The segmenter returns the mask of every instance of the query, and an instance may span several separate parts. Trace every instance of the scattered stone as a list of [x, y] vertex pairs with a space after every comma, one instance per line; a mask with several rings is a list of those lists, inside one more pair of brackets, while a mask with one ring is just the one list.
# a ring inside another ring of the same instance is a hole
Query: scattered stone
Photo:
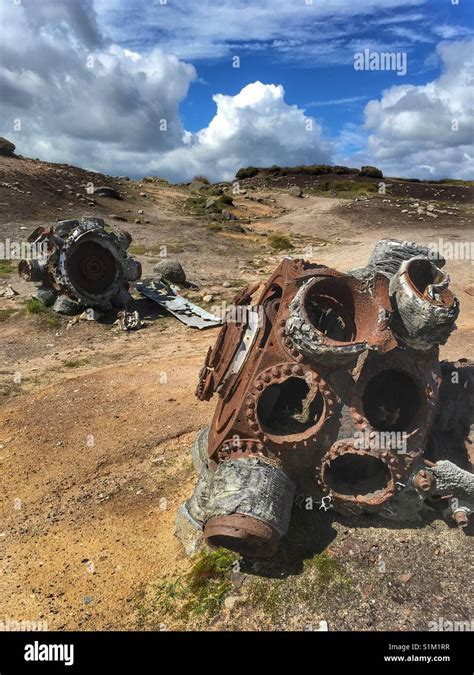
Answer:
[[223, 284], [222, 284], [224, 288], [228, 288], [231, 287], [231, 283], [228, 281], [224, 281]]
[[116, 214], [109, 214], [109, 216], [108, 217], [113, 220], [122, 221], [126, 222], [127, 220], [127, 218], [123, 216]]
[[144, 210], [143, 209], [139, 209], [138, 212], [139, 215], [143, 215], [144, 214]]
[[295, 197], [302, 197], [303, 195], [302, 189], [298, 186], [293, 186], [289, 188], [289, 194]]
[[53, 310], [58, 313], [70, 316], [80, 313], [81, 306], [76, 302], [65, 295], [57, 296], [53, 306]]
[[190, 185], [191, 190], [200, 190], [208, 187], [209, 186], [205, 183], [201, 181], [192, 181]]
[[413, 575], [411, 574], [413, 573], [405, 573], [398, 576], [398, 580], [402, 583], [408, 583], [411, 579]]
[[146, 197], [146, 193], [144, 192], [140, 192], [139, 195], [141, 197]]
[[236, 605], [241, 603], [244, 601], [242, 597], [238, 596], [228, 596], [224, 601], [224, 607], [227, 611], [231, 612], [236, 606]]
[[0, 290], [0, 297], [2, 297], [8, 299], [12, 298], [20, 294], [14, 289], [13, 289], [11, 285], [7, 285], [5, 288]]
[[221, 211], [223, 217], [227, 220], [237, 220], [236, 216], [231, 212], [226, 209], [223, 209], [222, 212]]
[[138, 218], [134, 220], [135, 224], [141, 224], [142, 220], [141, 222], [141, 219]]
[[210, 294], [209, 294], [202, 296], [202, 300], [206, 303], [208, 303], [212, 302], [214, 296]]
[[216, 202], [216, 200], [212, 198], [208, 198], [205, 205], [205, 209], [211, 208]]
[[186, 281], [186, 277], [185, 272], [181, 264], [178, 260], [168, 258], [161, 261], [153, 267], [153, 271], [159, 276], [169, 282], [183, 285]]
[[97, 195], [103, 196], [115, 199], [120, 200], [122, 199], [122, 195], [116, 190], [112, 188], [105, 186], [102, 186], [95, 188], [92, 194]]

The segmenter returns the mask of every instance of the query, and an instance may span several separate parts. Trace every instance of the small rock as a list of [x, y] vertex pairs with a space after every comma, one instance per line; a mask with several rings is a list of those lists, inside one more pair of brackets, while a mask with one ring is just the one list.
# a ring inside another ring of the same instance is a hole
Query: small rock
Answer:
[[146, 197], [146, 193], [144, 192], [140, 192], [139, 195], [141, 197]]
[[190, 185], [190, 189], [193, 190], [200, 190], [208, 187], [207, 183], [197, 180], [193, 180]]
[[186, 280], [186, 274], [180, 262], [174, 259], [165, 259], [156, 264], [153, 268], [153, 271], [166, 280], [172, 283], [180, 284], [184, 284]]
[[405, 573], [398, 576], [398, 580], [402, 583], [408, 583], [411, 579], [413, 575], [411, 574], [413, 573]]
[[113, 220], [122, 221], [127, 221], [127, 218], [123, 216], [121, 216], [117, 214], [109, 214], [109, 216], [108, 217]]
[[206, 303], [208, 303], [212, 302], [213, 298], [213, 295], [209, 294], [202, 296], [202, 300]]
[[224, 599], [224, 608], [229, 612], [233, 610], [237, 604], [242, 603], [243, 599], [239, 596], [230, 596]]
[[58, 313], [61, 314], [72, 316], [79, 313], [81, 308], [80, 304], [66, 296], [62, 295], [57, 297], [55, 301], [53, 306], [53, 310]]
[[7, 298], [12, 298], [18, 295], [18, 292], [9, 285], [7, 285], [6, 288], [0, 290], [0, 297]]
[[231, 283], [228, 281], [224, 281], [226, 282], [223, 282], [222, 286], [225, 288], [227, 288], [231, 287]]
[[208, 198], [205, 205], [205, 209], [211, 208], [215, 204], [216, 200], [212, 198]]
[[143, 209], [139, 209], [138, 212], [139, 215], [143, 215], [144, 214], [144, 210]]
[[231, 212], [226, 209], [223, 209], [222, 212], [221, 211], [223, 217], [227, 220], [237, 220], [236, 216]]
[[112, 188], [105, 186], [101, 186], [94, 189], [93, 194], [107, 197], [115, 199], [120, 200], [122, 199], [122, 195], [116, 190]]
[[302, 197], [303, 195], [302, 189], [298, 186], [293, 186], [289, 188], [288, 193], [293, 196], [296, 197]]

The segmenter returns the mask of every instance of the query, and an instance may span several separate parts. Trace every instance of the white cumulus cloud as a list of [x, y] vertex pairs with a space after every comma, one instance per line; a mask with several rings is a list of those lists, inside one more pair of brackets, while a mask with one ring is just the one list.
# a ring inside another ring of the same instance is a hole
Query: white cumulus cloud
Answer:
[[170, 152], [153, 162], [152, 168], [168, 175], [183, 176], [188, 179], [197, 173], [204, 173], [214, 179], [232, 179], [238, 168], [251, 164], [259, 166], [284, 165], [324, 162], [330, 160], [330, 146], [321, 138], [321, 128], [314, 119], [307, 117], [301, 109], [294, 105], [287, 104], [284, 99], [284, 90], [281, 85], [265, 84], [258, 81], [245, 86], [236, 96], [217, 94], [213, 98], [217, 106], [216, 114], [206, 128], [189, 137], [187, 145]]
[[205, 173], [215, 179], [232, 178], [239, 166], [251, 164], [299, 163], [329, 159], [328, 151], [321, 139], [321, 128], [300, 109], [285, 102], [282, 86], [256, 82], [245, 87], [235, 96], [214, 95], [217, 111], [207, 128], [193, 134], [183, 128], [179, 108], [197, 74], [193, 66], [155, 47], [143, 53], [114, 44], [101, 32], [92, 2], [88, 0], [25, 0], [19, 5], [1, 0], [2, 22], [10, 28], [3, 33], [0, 47], [0, 134], [12, 140], [21, 154], [51, 161], [66, 162], [114, 174], [128, 173], [134, 177], [157, 171], [173, 180], [187, 180], [197, 173]]
[[425, 177], [454, 177], [472, 179], [474, 172], [473, 160], [474, 118], [472, 112], [474, 97], [474, 40], [439, 44], [437, 51], [442, 63], [442, 74], [436, 79], [421, 86], [409, 85], [394, 86], [384, 92], [381, 99], [369, 101], [365, 109], [365, 126], [370, 132], [367, 149], [373, 160], [388, 175], [407, 175]]

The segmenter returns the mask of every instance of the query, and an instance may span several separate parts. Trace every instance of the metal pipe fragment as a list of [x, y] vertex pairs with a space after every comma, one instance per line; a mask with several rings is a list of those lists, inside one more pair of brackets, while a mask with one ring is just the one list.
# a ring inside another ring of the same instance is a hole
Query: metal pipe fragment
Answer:
[[448, 288], [449, 277], [428, 259], [423, 257], [417, 257], [403, 262], [397, 272], [390, 281], [390, 294], [395, 310], [392, 325], [393, 330], [404, 344], [415, 349], [427, 350], [437, 345], [444, 344], [453, 330], [459, 311], [459, 302]]

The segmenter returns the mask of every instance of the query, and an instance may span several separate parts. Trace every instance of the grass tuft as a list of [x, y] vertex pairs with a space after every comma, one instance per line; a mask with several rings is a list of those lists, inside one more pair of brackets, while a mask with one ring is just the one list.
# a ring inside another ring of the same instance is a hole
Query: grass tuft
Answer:
[[269, 236], [268, 241], [269, 245], [274, 249], [280, 251], [294, 248], [288, 235], [280, 232], [275, 232]]
[[10, 276], [15, 270], [15, 266], [8, 260], [0, 259], [0, 278], [6, 278]]
[[187, 623], [192, 620], [203, 621], [215, 615], [219, 610], [225, 597], [232, 588], [230, 574], [237, 558], [236, 554], [225, 549], [211, 550], [205, 549], [198, 552], [192, 559], [193, 563], [191, 570], [177, 579], [167, 579], [157, 584], [153, 584], [148, 594], [143, 588], [138, 597], [137, 610], [141, 627], [164, 623], [172, 618], [178, 621]]
[[26, 300], [25, 307], [28, 314], [32, 314], [37, 315], [45, 312], [47, 308], [45, 306], [38, 298], [33, 297]]

